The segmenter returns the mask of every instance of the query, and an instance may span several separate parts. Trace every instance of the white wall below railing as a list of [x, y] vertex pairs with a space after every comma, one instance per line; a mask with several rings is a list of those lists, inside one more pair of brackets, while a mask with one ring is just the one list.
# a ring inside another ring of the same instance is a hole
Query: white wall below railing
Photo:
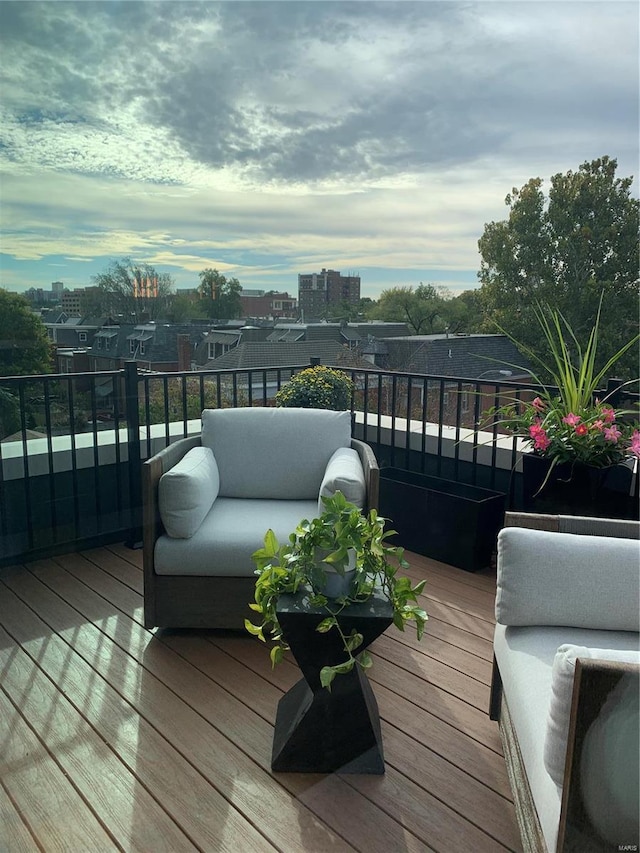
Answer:
[[[32, 477], [73, 470], [75, 457], [75, 469], [95, 467], [96, 453], [98, 465], [112, 465], [119, 461], [128, 462], [127, 428], [116, 430], [102, 430], [95, 433], [79, 433], [72, 438], [69, 434], [51, 437], [51, 463], [49, 453], [49, 442], [47, 438], [27, 438], [26, 443], [27, 476]], [[468, 462], [474, 462], [474, 440], [479, 444], [475, 450], [477, 465], [493, 466], [494, 438], [492, 433], [452, 427], [414, 420], [409, 420], [409, 450], [421, 453], [424, 435], [426, 453], [437, 455], [439, 446], [442, 457]], [[407, 419], [366, 413], [366, 437], [365, 432], [365, 413], [355, 412], [356, 435], [369, 442], [395, 447], [400, 452], [407, 448]], [[21, 479], [25, 476], [24, 446], [22, 441], [3, 442], [1, 450], [3, 479], [7, 481]], [[511, 470], [513, 462], [513, 438], [499, 435], [496, 439], [495, 468]], [[165, 447], [167, 429], [165, 423], [150, 426], [150, 456]], [[170, 443], [184, 437], [184, 422], [175, 422], [168, 425]], [[187, 435], [196, 435], [201, 431], [200, 418], [186, 421]], [[141, 427], [139, 432], [142, 457], [147, 458], [147, 427]], [[520, 454], [526, 450], [525, 441], [518, 439], [516, 443], [518, 457], [516, 470], [521, 470]]]

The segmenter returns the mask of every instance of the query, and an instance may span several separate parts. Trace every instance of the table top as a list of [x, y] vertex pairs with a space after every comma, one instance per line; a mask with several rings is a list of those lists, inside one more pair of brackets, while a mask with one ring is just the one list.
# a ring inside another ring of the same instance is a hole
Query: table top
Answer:
[[[386, 593], [381, 589], [376, 589], [367, 601], [349, 605], [341, 611], [341, 615], [348, 615], [350, 619], [367, 618], [379, 618], [389, 620], [392, 616], [392, 606]], [[304, 590], [294, 594], [284, 594], [279, 597], [277, 608], [277, 614], [306, 614], [325, 617], [327, 613], [327, 606], [331, 609], [332, 603], [330, 599], [328, 605], [314, 606], [310, 604], [310, 590]], [[335, 611], [340, 610], [340, 605], [335, 604]]]

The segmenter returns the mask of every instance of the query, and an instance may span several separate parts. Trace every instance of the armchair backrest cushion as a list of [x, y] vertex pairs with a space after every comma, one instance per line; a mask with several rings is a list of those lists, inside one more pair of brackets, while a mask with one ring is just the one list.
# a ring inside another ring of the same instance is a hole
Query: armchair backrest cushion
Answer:
[[216, 461], [211, 449], [203, 447], [195, 447], [188, 451], [182, 459], [172, 468], [161, 476], [158, 486], [158, 505], [161, 518], [167, 534], [173, 538], [191, 538], [198, 529], [214, 503], [219, 491], [219, 476]]
[[247, 407], [230, 409], [204, 410], [202, 414], [202, 445], [211, 449], [217, 461], [220, 475], [220, 495], [224, 497], [295, 500], [317, 500], [327, 465], [334, 452], [341, 447], [349, 447], [351, 439], [351, 412], [313, 409]]
[[561, 626], [637, 632], [640, 628], [639, 600], [640, 592], [640, 545], [637, 540], [560, 533], [511, 527], [500, 531], [498, 538], [496, 620], [503, 625], [517, 626]]

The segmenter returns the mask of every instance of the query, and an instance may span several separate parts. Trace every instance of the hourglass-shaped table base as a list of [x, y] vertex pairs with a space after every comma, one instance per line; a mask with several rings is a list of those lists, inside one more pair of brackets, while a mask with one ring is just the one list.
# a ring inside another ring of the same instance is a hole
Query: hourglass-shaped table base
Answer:
[[[318, 633], [315, 628], [328, 615], [324, 608], [311, 607], [306, 593], [280, 596], [277, 613], [285, 638], [304, 675], [281, 699], [278, 706], [271, 764], [273, 771], [326, 773], [336, 771], [355, 773], [382, 774], [384, 770], [383, 748], [377, 704], [366, 674], [357, 664], [350, 673], [337, 675], [331, 685], [331, 691], [320, 686], [320, 671], [323, 666], [338, 664], [346, 659], [342, 640], [335, 627], [326, 633]], [[362, 652], [393, 622], [391, 604], [381, 592], [377, 592], [368, 602], [348, 606], [338, 617], [341, 630], [347, 635], [354, 629], [363, 635], [363, 643], [357, 651]]]

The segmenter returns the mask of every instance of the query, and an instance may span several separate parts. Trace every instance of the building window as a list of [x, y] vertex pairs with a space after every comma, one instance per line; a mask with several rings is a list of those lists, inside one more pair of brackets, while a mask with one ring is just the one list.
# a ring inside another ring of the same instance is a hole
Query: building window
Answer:
[[145, 353], [145, 343], [144, 341], [140, 341], [139, 346], [139, 353], [140, 355], [144, 355]]
[[129, 342], [129, 349], [131, 354], [135, 353], [136, 345], [136, 341], [132, 338]]
[[97, 347], [98, 349], [102, 349], [103, 339], [100, 337], [98, 337], [97, 340]]
[[110, 338], [106, 338], [105, 341], [105, 349], [108, 350], [110, 349]]
[[79, 342], [83, 343], [87, 341], [87, 333], [82, 331], [78, 333]]
[[213, 360], [215, 357], [215, 344], [213, 343], [208, 343], [207, 348], [207, 356], [208, 360]]

